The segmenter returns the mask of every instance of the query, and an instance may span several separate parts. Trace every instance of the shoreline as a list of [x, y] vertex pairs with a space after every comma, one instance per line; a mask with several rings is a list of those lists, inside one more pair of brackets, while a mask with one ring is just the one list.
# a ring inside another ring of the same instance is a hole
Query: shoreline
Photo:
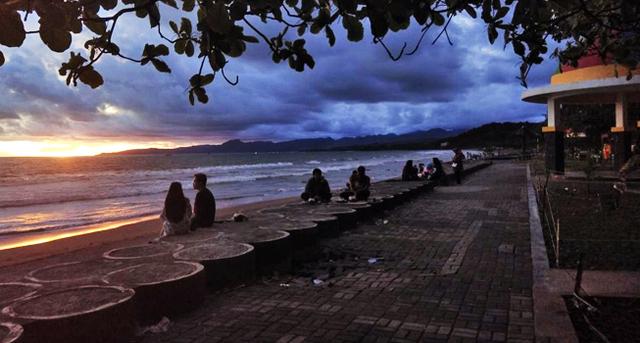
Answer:
[[[38, 232], [31, 235], [16, 237], [8, 236], [5, 240], [0, 239], [0, 267], [14, 265], [39, 259], [85, 249], [115, 245], [126, 241], [130, 245], [142, 244], [158, 236], [162, 225], [158, 214], [102, 224], [87, 228], [79, 229], [69, 229], [62, 232]], [[234, 212], [245, 212], [267, 207], [283, 205], [298, 200], [298, 196], [290, 196], [282, 198], [271, 199], [216, 209], [216, 220], [230, 219]], [[373, 183], [395, 180], [398, 176], [377, 181]], [[447, 170], [449, 161], [443, 162]], [[447, 174], [452, 173], [448, 169]]]
[[[116, 245], [125, 241], [130, 245], [142, 244], [158, 236], [162, 226], [159, 214], [109, 224], [101, 227], [62, 233], [56, 232], [34, 234], [30, 237], [26, 237], [9, 239], [0, 243], [0, 267], [15, 265], [39, 259], [86, 249]], [[216, 220], [229, 219], [235, 212], [246, 212], [266, 207], [277, 206], [296, 201], [299, 197], [288, 197], [284, 198], [274, 199], [217, 209], [216, 214]], [[34, 242], [26, 245], [25, 241]]]

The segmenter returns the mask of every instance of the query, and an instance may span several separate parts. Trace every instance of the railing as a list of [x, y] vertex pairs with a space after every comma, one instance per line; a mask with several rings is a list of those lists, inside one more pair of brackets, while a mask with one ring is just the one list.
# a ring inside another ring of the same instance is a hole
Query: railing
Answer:
[[560, 222], [559, 218], [556, 219], [553, 212], [553, 207], [552, 207], [548, 190], [546, 186], [543, 187], [542, 211], [545, 219], [546, 225], [553, 250], [556, 267], [559, 267], [560, 261]]

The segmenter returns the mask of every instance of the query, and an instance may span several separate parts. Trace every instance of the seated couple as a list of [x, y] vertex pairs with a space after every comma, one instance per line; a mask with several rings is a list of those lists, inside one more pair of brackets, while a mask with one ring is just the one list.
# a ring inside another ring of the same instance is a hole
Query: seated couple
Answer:
[[163, 221], [163, 225], [160, 237], [172, 235], [186, 234], [191, 230], [195, 230], [202, 227], [208, 227], [212, 226], [215, 218], [216, 206], [215, 199], [210, 190], [206, 187], [207, 181], [206, 175], [200, 173], [194, 175], [193, 188], [198, 191], [195, 198], [193, 212], [189, 199], [184, 196], [182, 186], [180, 182], [172, 182], [166, 197], [162, 213], [160, 217]]
[[[301, 198], [305, 201], [313, 203], [318, 202], [330, 202], [332, 195], [328, 182], [319, 168], [315, 168], [312, 173], [312, 177], [308, 181], [306, 185], [305, 190], [301, 195]], [[369, 189], [370, 183], [370, 179], [365, 173], [365, 168], [361, 166], [355, 171], [354, 171], [347, 184], [347, 189], [339, 195], [346, 200], [350, 200], [363, 201], [368, 199], [370, 193]]]

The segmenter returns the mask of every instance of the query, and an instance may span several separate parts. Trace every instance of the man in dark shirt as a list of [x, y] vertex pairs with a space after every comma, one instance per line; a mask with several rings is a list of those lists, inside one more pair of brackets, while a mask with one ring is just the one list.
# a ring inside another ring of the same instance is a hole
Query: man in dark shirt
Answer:
[[327, 181], [322, 175], [322, 171], [316, 167], [312, 173], [313, 175], [308, 181], [306, 185], [305, 190], [301, 195], [301, 198], [306, 201], [325, 202], [329, 202], [331, 198], [331, 193], [329, 185]]
[[195, 198], [193, 210], [193, 216], [191, 222], [191, 230], [195, 230], [202, 227], [209, 227], [213, 225], [215, 217], [216, 207], [215, 199], [210, 190], [206, 187], [207, 179], [206, 174], [199, 173], [194, 175], [193, 188], [198, 191]]

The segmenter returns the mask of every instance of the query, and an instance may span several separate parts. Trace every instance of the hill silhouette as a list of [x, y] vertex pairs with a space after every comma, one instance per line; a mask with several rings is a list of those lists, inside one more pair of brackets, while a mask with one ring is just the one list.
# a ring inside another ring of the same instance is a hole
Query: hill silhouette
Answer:
[[417, 131], [405, 134], [374, 135], [334, 139], [329, 137], [323, 138], [300, 139], [281, 142], [259, 141], [245, 142], [241, 140], [230, 140], [218, 145], [199, 145], [169, 149], [157, 149], [157, 148], [129, 150], [110, 154], [125, 155], [172, 154], [195, 153], [235, 153], [258, 152], [283, 152], [306, 151], [345, 150], [359, 149], [380, 144], [391, 145], [416, 145], [436, 141], [459, 134], [463, 130], [448, 130], [438, 128], [425, 131]]

